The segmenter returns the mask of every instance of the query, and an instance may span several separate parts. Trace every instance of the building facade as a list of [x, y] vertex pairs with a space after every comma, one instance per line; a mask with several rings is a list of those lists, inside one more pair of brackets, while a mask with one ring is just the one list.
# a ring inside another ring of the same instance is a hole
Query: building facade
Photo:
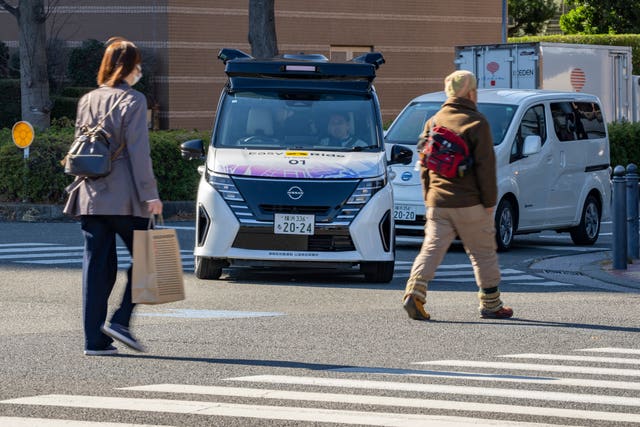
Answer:
[[[333, 59], [348, 59], [368, 51], [381, 51], [387, 61], [379, 70], [375, 84], [380, 98], [384, 121], [392, 120], [410, 99], [425, 92], [441, 90], [444, 76], [454, 70], [454, 45], [502, 42], [502, 0], [450, 0], [445, 2], [433, 0], [276, 0], [275, 13], [278, 48], [280, 53], [321, 53]], [[217, 52], [225, 46], [252, 52], [248, 40], [248, 0], [116, 0], [108, 2], [85, 0], [57, 0], [48, 21], [49, 34], [63, 41], [68, 48], [78, 46], [86, 39], [105, 40], [114, 35], [124, 36], [134, 42], [153, 58], [152, 80], [153, 88], [150, 98], [157, 105], [160, 128], [168, 129], [184, 128], [205, 129], [211, 128], [215, 115], [218, 96], [226, 80], [222, 62], [217, 59]], [[11, 48], [18, 48], [18, 30], [14, 17], [0, 9], [0, 39]]]

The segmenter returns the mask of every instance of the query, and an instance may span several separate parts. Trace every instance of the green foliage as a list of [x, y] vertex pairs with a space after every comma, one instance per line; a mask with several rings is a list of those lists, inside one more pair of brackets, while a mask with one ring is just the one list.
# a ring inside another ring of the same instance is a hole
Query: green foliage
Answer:
[[564, 33], [569, 34], [627, 34], [640, 33], [640, 0], [575, 0], [566, 2], [573, 8], [560, 17], [560, 26]]
[[557, 6], [555, 0], [508, 0], [508, 10], [510, 21], [508, 32], [509, 36], [528, 35], [536, 35], [541, 33], [545, 29], [546, 23], [557, 13]]
[[72, 85], [78, 86], [97, 87], [96, 78], [104, 51], [104, 43], [94, 39], [84, 40], [81, 46], [72, 50], [70, 54], [68, 66], [68, 76]]
[[10, 56], [8, 47], [4, 42], [0, 41], [0, 78], [9, 78], [9, 60]]
[[66, 117], [71, 119], [75, 119], [78, 101], [78, 98], [74, 97], [56, 96], [50, 96], [53, 103], [53, 107], [51, 113], [51, 118], [59, 118]]
[[198, 182], [200, 176], [196, 169], [202, 162], [183, 160], [179, 150], [179, 144], [190, 139], [202, 139], [206, 141], [210, 140], [210, 132], [205, 132], [178, 130], [171, 131], [150, 131], [151, 155], [161, 198], [165, 200], [172, 200], [176, 201], [196, 199]]
[[630, 46], [632, 49], [633, 70], [640, 70], [640, 34], [621, 34], [617, 35], [607, 34], [600, 34], [596, 35], [560, 35], [538, 36], [530, 36], [509, 38], [508, 43], [533, 42], [552, 42], [559, 43], [582, 44], [604, 45], [617, 46]]
[[640, 167], [640, 123], [620, 122], [615, 122], [608, 125], [608, 129], [610, 141], [610, 146], [611, 166], [614, 167], [618, 165], [627, 166], [630, 162]]
[[0, 79], [0, 128], [7, 127], [11, 128], [15, 122], [21, 120], [21, 107], [20, 80], [16, 79]]
[[34, 140], [30, 147], [29, 159], [23, 159], [23, 150], [18, 148], [13, 144], [9, 129], [0, 130], [0, 200], [7, 202], [13, 202], [26, 201], [38, 203], [51, 203], [58, 204], [64, 201], [64, 188], [70, 183], [71, 178], [65, 175], [59, 162], [64, 157], [73, 134], [73, 129], [51, 128], [43, 133], [37, 132]]
[[[65, 187], [72, 182], [73, 178], [65, 175], [59, 162], [65, 155], [73, 139], [73, 123], [68, 119], [53, 120], [51, 128], [43, 132], [37, 132], [34, 141], [30, 147], [29, 159], [23, 159], [23, 150], [17, 148], [11, 138], [11, 128], [0, 129], [0, 202], [19, 202], [25, 200], [33, 203], [62, 204], [66, 198]], [[186, 140], [200, 138], [206, 141], [210, 138], [210, 132], [182, 131], [155, 131], [150, 133], [151, 155], [162, 201], [170, 201], [195, 200], [199, 177], [197, 168], [202, 162], [188, 161], [181, 158], [178, 145]]]
[[95, 87], [83, 87], [67, 86], [69, 87], [65, 87], [61, 92], [60, 95], [66, 97], [79, 98], [90, 91], [95, 89]]

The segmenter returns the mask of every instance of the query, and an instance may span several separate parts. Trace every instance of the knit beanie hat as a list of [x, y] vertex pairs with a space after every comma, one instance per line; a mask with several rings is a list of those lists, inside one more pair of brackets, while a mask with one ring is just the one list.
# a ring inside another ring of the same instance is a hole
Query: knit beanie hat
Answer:
[[477, 88], [476, 78], [472, 72], [464, 70], [458, 70], [447, 76], [444, 81], [445, 85], [445, 92], [448, 97], [463, 97], [473, 90]]

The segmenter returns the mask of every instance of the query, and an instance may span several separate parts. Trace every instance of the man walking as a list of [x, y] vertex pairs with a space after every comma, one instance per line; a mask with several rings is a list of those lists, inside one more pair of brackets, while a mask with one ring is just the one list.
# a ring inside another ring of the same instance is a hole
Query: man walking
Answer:
[[493, 214], [497, 197], [496, 165], [491, 132], [487, 119], [477, 109], [477, 83], [472, 72], [457, 70], [445, 78], [445, 91], [447, 99], [438, 112], [426, 123], [418, 145], [419, 153], [424, 147], [433, 124], [447, 128], [461, 136], [467, 144], [473, 162], [471, 168], [462, 176], [447, 178], [423, 167], [421, 173], [427, 216], [424, 241], [419, 253], [414, 261], [403, 299], [403, 306], [410, 318], [417, 320], [430, 320], [430, 315], [425, 309], [427, 288], [456, 235], [460, 238], [471, 261], [479, 291], [479, 309], [481, 318], [510, 318], [514, 310], [503, 305], [498, 285], [501, 279], [496, 249], [494, 218]]

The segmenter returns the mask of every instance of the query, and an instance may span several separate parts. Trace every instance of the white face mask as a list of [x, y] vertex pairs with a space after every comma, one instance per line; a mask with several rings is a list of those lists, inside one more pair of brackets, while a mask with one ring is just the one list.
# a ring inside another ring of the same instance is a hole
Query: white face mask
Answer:
[[133, 82], [131, 86], [133, 86], [138, 83], [142, 76], [141, 66], [137, 64], [136, 69], [138, 72], [139, 73], [135, 76], [134, 77]]

